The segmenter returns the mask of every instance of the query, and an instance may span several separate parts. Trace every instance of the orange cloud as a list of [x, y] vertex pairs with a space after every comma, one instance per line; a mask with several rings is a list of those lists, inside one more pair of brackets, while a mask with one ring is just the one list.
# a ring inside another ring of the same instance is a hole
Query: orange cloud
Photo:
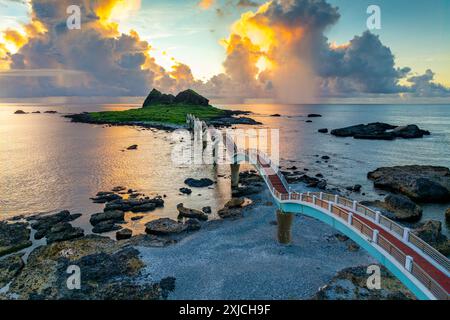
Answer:
[[205, 10], [209, 9], [215, 2], [215, 0], [201, 0], [198, 4], [199, 7]]

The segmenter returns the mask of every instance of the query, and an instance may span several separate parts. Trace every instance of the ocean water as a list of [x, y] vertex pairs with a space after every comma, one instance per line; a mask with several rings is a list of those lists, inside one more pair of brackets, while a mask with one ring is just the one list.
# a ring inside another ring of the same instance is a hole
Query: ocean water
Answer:
[[[228, 166], [221, 166], [216, 170], [209, 165], [177, 166], [171, 162], [172, 147], [170, 134], [164, 131], [70, 123], [61, 114], [89, 111], [120, 110], [139, 106], [131, 103], [81, 104], [40, 101], [34, 104], [14, 102], [0, 104], [0, 219], [43, 212], [54, 212], [65, 209], [86, 214], [76, 224], [88, 225], [89, 214], [101, 211], [104, 206], [92, 203], [89, 199], [99, 191], [107, 191], [119, 184], [149, 195], [167, 195], [165, 208], [155, 211], [140, 222], [133, 223], [133, 228], [141, 232], [146, 221], [162, 216], [177, 218], [176, 205], [181, 202], [188, 206], [198, 208], [209, 205], [215, 210], [219, 209], [230, 196], [229, 180], [220, 176], [229, 174]], [[240, 104], [219, 107], [255, 112], [251, 117], [263, 123], [260, 128], [280, 129], [280, 145], [281, 165], [310, 169], [311, 174], [322, 173], [330, 184], [341, 188], [360, 183], [367, 195], [352, 195], [358, 200], [369, 200], [383, 197], [383, 192], [373, 189], [372, 184], [366, 177], [368, 172], [382, 166], [414, 164], [450, 166], [450, 105], [318, 105]], [[386, 141], [355, 140], [351, 138], [339, 138], [317, 132], [321, 127], [330, 129], [377, 121], [386, 122], [397, 125], [416, 124], [422, 128], [431, 131], [432, 135], [421, 139]], [[189, 177], [199, 178], [208, 177], [218, 182], [212, 189], [196, 189], [191, 196], [181, 196], [177, 190], [184, 186], [183, 181]], [[437, 219], [444, 222], [444, 211], [449, 205], [424, 205], [424, 219]], [[18, 108], [27, 112], [55, 110], [60, 114], [38, 114], [13, 115]], [[305, 122], [309, 113], [321, 113], [323, 118], [313, 118], [311, 123]], [[132, 144], [139, 144], [138, 151], [123, 151]], [[320, 160], [317, 156], [327, 155], [331, 157], [329, 163]], [[270, 117], [277, 112], [282, 117]]]

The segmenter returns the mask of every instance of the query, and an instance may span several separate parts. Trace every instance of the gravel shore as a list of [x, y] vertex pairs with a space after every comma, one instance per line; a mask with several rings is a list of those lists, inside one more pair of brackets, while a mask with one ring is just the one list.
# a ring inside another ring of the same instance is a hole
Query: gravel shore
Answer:
[[374, 259], [362, 250], [352, 252], [348, 250], [348, 242], [341, 242], [335, 237], [336, 231], [323, 223], [307, 217], [297, 216], [293, 226], [293, 244], [288, 246], [279, 245], [276, 239], [275, 207], [262, 205], [271, 199], [266, 191], [256, 197], [254, 205], [246, 209], [242, 219], [231, 221], [214, 221], [208, 224], [201, 231], [186, 238], [176, 245], [163, 248], [150, 248], [138, 247], [142, 259], [146, 265], [144, 272], [144, 281], [157, 281], [169, 276], [176, 278], [176, 289], [168, 298], [170, 299], [307, 299], [312, 297], [320, 287], [325, 285], [343, 268], [374, 263]]

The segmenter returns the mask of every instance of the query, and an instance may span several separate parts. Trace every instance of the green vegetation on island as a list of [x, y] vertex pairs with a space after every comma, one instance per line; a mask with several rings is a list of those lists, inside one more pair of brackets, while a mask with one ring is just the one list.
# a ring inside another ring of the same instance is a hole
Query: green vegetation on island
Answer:
[[123, 125], [137, 125], [167, 129], [172, 129], [181, 126], [185, 124], [187, 114], [193, 114], [199, 119], [218, 126], [229, 126], [235, 124], [246, 124], [253, 125], [259, 123], [249, 118], [232, 116], [246, 114], [246, 112], [225, 110], [219, 109], [210, 105], [208, 99], [190, 89], [181, 92], [176, 96], [169, 94], [164, 94], [154, 88], [144, 102], [142, 108], [118, 111], [93, 112], [66, 116], [74, 122], [100, 124]]
[[98, 122], [118, 123], [129, 122], [150, 122], [167, 123], [179, 125], [186, 123], [186, 114], [193, 114], [200, 119], [206, 121], [223, 116], [225, 116], [225, 111], [211, 106], [205, 106], [182, 104], [166, 105], [168, 104], [159, 104], [157, 105], [152, 105], [151, 107], [121, 111], [95, 112], [89, 114], [93, 121]]

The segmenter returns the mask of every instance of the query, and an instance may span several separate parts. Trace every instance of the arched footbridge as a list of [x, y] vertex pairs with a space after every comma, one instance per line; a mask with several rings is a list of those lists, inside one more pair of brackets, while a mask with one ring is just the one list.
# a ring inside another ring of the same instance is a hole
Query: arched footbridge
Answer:
[[[280, 171], [278, 165], [273, 164], [270, 158], [263, 152], [251, 150], [244, 151], [237, 148], [228, 137], [224, 137], [226, 146], [234, 145], [226, 151], [231, 154], [232, 163], [232, 171], [236, 169], [236, 164], [247, 162], [251, 163], [262, 177], [282, 215], [300, 214], [320, 220], [349, 237], [376, 259], [396, 276], [419, 300], [450, 300], [450, 263], [449, 259], [404, 227], [398, 224], [377, 212], [359, 203], [340, 196], [321, 192], [298, 193], [293, 191]], [[232, 173], [232, 177], [237, 175]]]

